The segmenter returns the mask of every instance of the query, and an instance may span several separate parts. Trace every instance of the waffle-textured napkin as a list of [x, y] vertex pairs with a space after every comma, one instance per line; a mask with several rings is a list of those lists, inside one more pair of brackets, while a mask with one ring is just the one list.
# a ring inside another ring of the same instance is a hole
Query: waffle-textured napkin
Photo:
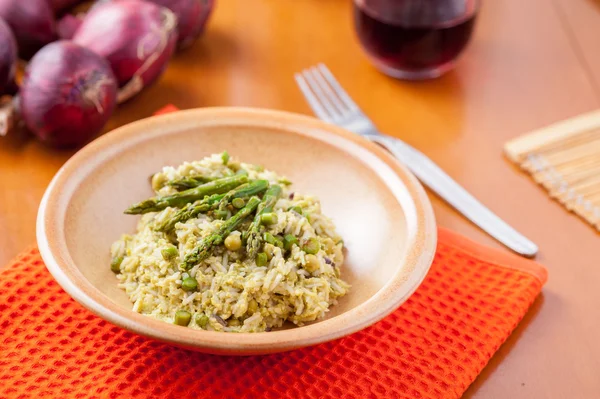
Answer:
[[265, 356], [237, 357], [207, 355], [188, 351], [139, 336], [112, 325], [92, 314], [70, 298], [57, 284], [46, 269], [36, 248], [24, 252], [0, 272], [0, 398], [332, 398], [459, 398], [523, 317], [546, 281], [546, 270], [538, 264], [504, 252], [483, 247], [447, 230], [440, 229], [437, 253], [429, 273], [417, 291], [394, 313], [367, 329], [336, 341], [286, 353]]

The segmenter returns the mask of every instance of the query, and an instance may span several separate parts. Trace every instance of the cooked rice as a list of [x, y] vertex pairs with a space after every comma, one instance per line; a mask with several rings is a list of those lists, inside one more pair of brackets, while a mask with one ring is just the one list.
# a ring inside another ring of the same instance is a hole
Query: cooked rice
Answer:
[[[249, 179], [264, 179], [282, 186], [283, 192], [275, 207], [278, 222], [265, 228], [273, 235], [294, 234], [301, 244], [313, 236], [320, 242], [320, 249], [316, 256], [319, 262], [317, 270], [310, 272], [304, 269], [306, 253], [296, 244], [286, 253], [276, 246], [265, 244], [264, 251], [273, 256], [266, 266], [257, 266], [256, 261], [245, 256], [245, 249], [231, 251], [220, 245], [214, 249], [209, 257], [186, 272], [179, 269], [179, 263], [202, 239], [218, 229], [223, 222], [204, 214], [175, 225], [175, 232], [170, 234], [154, 230], [154, 225], [175, 213], [177, 208], [167, 208], [162, 211], [143, 215], [138, 223], [136, 235], [125, 235], [111, 246], [112, 256], [124, 255], [117, 278], [133, 304], [134, 311], [171, 323], [177, 310], [185, 310], [193, 315], [189, 328], [201, 329], [194, 320], [204, 315], [209, 316], [207, 330], [239, 332], [259, 332], [282, 326], [286, 320], [299, 325], [322, 318], [337, 299], [347, 293], [349, 285], [340, 279], [340, 267], [344, 261], [343, 244], [331, 220], [322, 214], [319, 200], [313, 196], [292, 193], [285, 179], [272, 172], [250, 164], [229, 161], [226, 166], [219, 153], [197, 161], [184, 163], [177, 167], [166, 167], [152, 178], [152, 186], [158, 195], [173, 194], [177, 190], [164, 184], [170, 180], [193, 176], [224, 177], [241, 168], [247, 170]], [[190, 275], [198, 281], [198, 292], [186, 292], [181, 287], [182, 280]], [[172, 245], [178, 246], [179, 258], [164, 260], [161, 251]], [[308, 218], [288, 209], [296, 205], [301, 206]], [[239, 234], [247, 228], [252, 218], [248, 219], [234, 234]]]

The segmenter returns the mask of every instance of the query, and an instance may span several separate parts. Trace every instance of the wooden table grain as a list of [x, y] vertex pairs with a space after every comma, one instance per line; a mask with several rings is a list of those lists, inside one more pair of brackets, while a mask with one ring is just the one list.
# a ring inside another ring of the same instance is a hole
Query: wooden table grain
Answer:
[[[600, 326], [599, 256], [600, 238], [595, 231], [548, 198], [546, 194], [502, 157], [502, 144], [525, 131], [600, 107], [600, 60], [597, 42], [600, 35], [600, 3], [596, 0], [496, 0], [483, 3], [473, 40], [457, 69], [439, 80], [415, 83], [393, 80], [376, 72], [363, 55], [352, 30], [350, 0], [220, 0], [205, 36], [193, 48], [177, 55], [159, 82], [117, 110], [106, 131], [149, 115], [169, 101], [181, 108], [230, 105], [265, 107], [311, 114], [292, 78], [293, 73], [318, 62], [325, 62], [383, 131], [402, 138], [424, 152], [498, 214], [541, 246], [538, 260], [549, 268], [549, 281], [534, 307], [466, 393], [466, 398], [600, 398], [600, 341], [597, 337]], [[0, 265], [35, 242], [35, 219], [38, 205], [49, 180], [74, 151], [55, 151], [21, 134], [0, 138]], [[439, 223], [485, 244], [500, 246], [435, 197], [431, 197]]]

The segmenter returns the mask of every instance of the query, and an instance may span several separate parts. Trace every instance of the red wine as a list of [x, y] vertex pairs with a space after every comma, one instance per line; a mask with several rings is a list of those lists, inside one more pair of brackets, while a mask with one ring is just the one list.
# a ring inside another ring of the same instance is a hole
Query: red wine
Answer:
[[[436, 74], [435, 70], [448, 69], [468, 43], [475, 21], [475, 12], [465, 13], [466, 6], [464, 0], [462, 9], [456, 6], [457, 1], [446, 0], [448, 8], [440, 7], [439, 3], [444, 3], [444, 0], [420, 0], [419, 4], [412, 0], [403, 0], [387, 1], [387, 8], [382, 6], [381, 17], [368, 8], [370, 4], [382, 5], [385, 1], [375, 1], [363, 0], [362, 6], [355, 3], [354, 14], [356, 29], [362, 45], [378, 66], [386, 72], [394, 76], [394, 71], [398, 72], [398, 78], [413, 74], [415, 78], [419, 78], [419, 73], [436, 76], [444, 72], [443, 70]], [[422, 6], [438, 2], [436, 9]]]

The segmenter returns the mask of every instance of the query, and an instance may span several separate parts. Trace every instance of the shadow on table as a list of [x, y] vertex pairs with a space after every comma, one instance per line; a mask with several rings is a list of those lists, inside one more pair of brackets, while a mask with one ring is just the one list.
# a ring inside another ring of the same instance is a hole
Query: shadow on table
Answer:
[[205, 65], [212, 64], [216, 65], [229, 66], [244, 49], [236, 42], [233, 33], [217, 29], [208, 30], [208, 31], [196, 41], [192, 47], [186, 49], [175, 55], [174, 60], [190, 65]]
[[4, 148], [8, 149], [12, 151], [17, 151], [21, 149], [26, 146], [28, 142], [36, 138], [31, 134], [24, 128], [16, 128], [8, 132], [6, 136], [0, 136], [0, 146]]
[[[18, 126], [13, 129], [5, 136], [0, 136], [0, 154], [5, 153], [22, 153], [27, 152], [36, 159], [42, 162], [49, 162], [46, 166], [49, 170], [54, 166], [59, 167], [80, 148], [84, 146], [87, 142], [79, 146], [73, 147], [57, 147], [51, 144], [41, 142], [35, 135], [30, 132], [23, 126]], [[89, 139], [88, 142], [96, 138], [96, 136]], [[15, 167], [20, 166], [15, 164]]]
[[192, 108], [204, 105], [200, 97], [203, 94], [196, 91], [190, 91], [182, 81], [177, 81], [170, 79], [162, 79], [157, 82], [147, 87], [132, 100], [120, 105], [115, 112], [104, 130], [109, 131], [128, 123], [152, 116], [154, 112], [169, 104], [173, 104], [182, 109]]
[[543, 291], [536, 299], [531, 307], [525, 316], [506, 341], [493, 356], [489, 363], [482, 371], [473, 383], [469, 387], [462, 397], [462, 399], [470, 399], [474, 397], [481, 387], [496, 370], [499, 364], [501, 364], [508, 355], [520, 338], [523, 333], [539, 313], [545, 301], [544, 295]]

